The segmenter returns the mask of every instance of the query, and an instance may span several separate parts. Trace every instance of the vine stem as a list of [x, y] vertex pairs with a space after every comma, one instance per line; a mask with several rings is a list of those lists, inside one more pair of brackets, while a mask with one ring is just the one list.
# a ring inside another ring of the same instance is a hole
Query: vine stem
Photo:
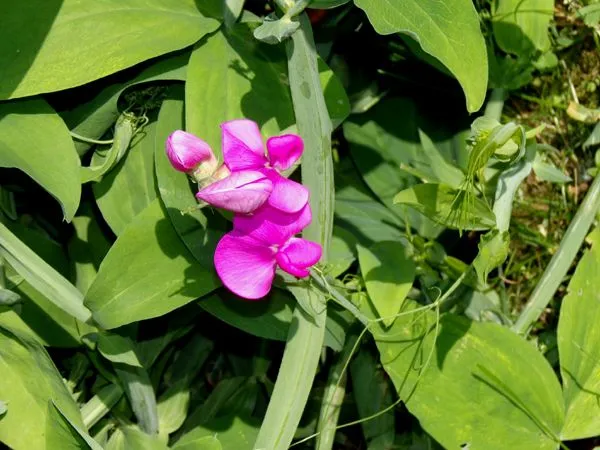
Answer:
[[573, 262], [598, 211], [600, 199], [600, 176], [596, 176], [586, 196], [566, 231], [558, 249], [551, 260], [512, 329], [519, 334], [526, 335], [531, 327], [539, 318], [551, 300]]

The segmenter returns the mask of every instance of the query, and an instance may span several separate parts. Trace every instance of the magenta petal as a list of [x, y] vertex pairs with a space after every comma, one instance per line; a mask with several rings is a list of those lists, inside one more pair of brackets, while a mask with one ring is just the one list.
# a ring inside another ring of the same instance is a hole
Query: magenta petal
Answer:
[[299, 212], [290, 214], [279, 211], [266, 203], [251, 215], [245, 216], [240, 215], [235, 217], [233, 222], [235, 230], [252, 237], [263, 242], [267, 245], [282, 245], [286, 242], [293, 236], [301, 231], [310, 224], [312, 217], [310, 206], [308, 203]]
[[271, 166], [278, 170], [285, 170], [292, 166], [301, 156], [304, 148], [304, 144], [302, 139], [300, 136], [293, 134], [280, 135], [282, 136], [273, 137], [267, 140], [267, 149]]
[[306, 269], [317, 263], [321, 257], [322, 253], [322, 249], [319, 244], [299, 238], [291, 238], [279, 251], [276, 256], [277, 263], [285, 271], [297, 277], [305, 277], [309, 275], [309, 271]]
[[177, 171], [188, 172], [194, 169], [200, 164], [204, 162], [209, 162], [216, 167], [216, 159], [210, 147], [206, 142], [190, 133], [181, 130], [177, 130], [170, 134], [166, 142], [166, 154], [171, 164]]
[[222, 133], [222, 146], [224, 159], [225, 163], [232, 171], [248, 169], [258, 169], [264, 167], [267, 162], [264, 152], [264, 148], [260, 131], [256, 123], [252, 121], [243, 119], [226, 122], [221, 125]]
[[249, 237], [233, 231], [224, 235], [217, 245], [214, 257], [215, 267], [218, 275], [225, 286], [236, 295], [248, 299], [258, 299], [265, 296], [270, 290], [275, 274], [276, 261], [275, 256], [275, 250]]
[[272, 191], [273, 186], [272, 183], [262, 172], [246, 170], [245, 171], [233, 172], [227, 177], [219, 181], [217, 181], [201, 189], [196, 195], [196, 197], [214, 206], [238, 213], [245, 214], [252, 212], [265, 203]]
[[275, 208], [287, 213], [294, 213], [299, 211], [308, 203], [309, 197], [309, 192], [307, 188], [300, 184], [291, 180], [287, 179], [274, 170], [262, 170], [273, 183], [273, 190], [268, 200], [269, 204]]

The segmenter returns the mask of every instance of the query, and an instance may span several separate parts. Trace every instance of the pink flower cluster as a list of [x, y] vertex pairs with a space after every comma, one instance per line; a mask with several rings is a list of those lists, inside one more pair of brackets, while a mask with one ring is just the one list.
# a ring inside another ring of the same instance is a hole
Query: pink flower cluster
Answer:
[[296, 237], [312, 220], [308, 190], [302, 185], [284, 177], [279, 172], [290, 168], [299, 159], [303, 151], [303, 141], [298, 135], [290, 134], [269, 138], [266, 144], [266, 155], [259, 128], [255, 122], [243, 119], [226, 122], [221, 125], [224, 165], [218, 168], [218, 163], [209, 145], [194, 135], [178, 130], [169, 136], [166, 146], [167, 156], [175, 169], [190, 174], [202, 186], [196, 196], [201, 201], [236, 213], [233, 220], [233, 230], [223, 236], [217, 246], [214, 257], [216, 271], [225, 286], [234, 293], [246, 299], [259, 299], [270, 291], [277, 267], [297, 277], [307, 277], [311, 266], [317, 263], [321, 256], [322, 250], [319, 244]]

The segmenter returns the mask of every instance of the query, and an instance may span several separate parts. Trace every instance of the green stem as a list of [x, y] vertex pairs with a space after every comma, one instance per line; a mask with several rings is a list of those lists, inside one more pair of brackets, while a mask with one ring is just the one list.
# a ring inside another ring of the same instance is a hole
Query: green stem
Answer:
[[80, 135], [72, 131], [70, 131], [70, 135], [75, 139], [79, 141], [92, 144], [105, 145], [110, 145], [113, 143], [113, 139], [107, 140], [100, 140], [88, 138]]
[[551, 300], [574, 260], [586, 236], [598, 210], [600, 199], [600, 176], [596, 176], [585, 198], [567, 229], [558, 249], [552, 258], [536, 287], [512, 329], [519, 334], [527, 334], [530, 328], [539, 318]]
[[368, 326], [369, 324], [369, 319], [361, 313], [359, 309], [349, 300], [334, 287], [321, 275], [312, 268], [310, 274], [313, 281], [315, 281], [318, 286], [323, 292], [324, 294], [329, 295], [339, 304], [355, 316], [363, 325]]
[[346, 368], [348, 362], [352, 356], [358, 337], [356, 334], [351, 334], [347, 338], [341, 353], [337, 357], [335, 362], [331, 367], [327, 383], [323, 397], [317, 430], [318, 434], [315, 450], [332, 450], [338, 421], [345, 393], [345, 389], [347, 376]]
[[[309, 20], [304, 13], [299, 18], [300, 26], [286, 43], [290, 87], [298, 129], [305, 142], [305, 150], [302, 162], [302, 181], [311, 193], [310, 203], [313, 214], [313, 221], [303, 234], [304, 238], [320, 243], [323, 249], [323, 262], [327, 259], [333, 224], [333, 165], [331, 157], [331, 137], [332, 127], [325, 103], [317, 65], [317, 54]], [[284, 450], [289, 448], [309, 396], [322, 349], [327, 315], [325, 306], [319, 313], [309, 317], [298, 304], [294, 311], [282, 362], [272, 395], [254, 449], [259, 450]], [[319, 291], [307, 288], [299, 293], [306, 296], [306, 304], [326, 306], [325, 296]]]
[[491, 91], [490, 97], [486, 105], [485, 109], [484, 116], [494, 119], [500, 122], [506, 94], [504, 88], [496, 88]]
[[110, 384], [99, 390], [99, 392], [81, 407], [81, 414], [84, 424], [88, 430], [106, 415], [120, 399], [123, 395], [123, 389], [118, 385], [114, 384]]

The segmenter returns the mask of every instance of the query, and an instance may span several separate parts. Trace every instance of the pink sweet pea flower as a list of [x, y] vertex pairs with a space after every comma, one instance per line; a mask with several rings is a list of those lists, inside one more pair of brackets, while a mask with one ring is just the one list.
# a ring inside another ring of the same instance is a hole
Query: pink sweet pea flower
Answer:
[[183, 172], [188, 173], [198, 180], [205, 178], [213, 174], [217, 167], [217, 161], [211, 148], [206, 142], [191, 134], [181, 130], [177, 130], [170, 134], [166, 143], [166, 150], [167, 156], [172, 166], [177, 170]]
[[214, 260], [217, 273], [225, 286], [238, 296], [248, 299], [258, 299], [263, 297], [270, 291], [277, 266], [296, 277], [306, 277], [310, 274], [308, 268], [317, 263], [321, 256], [322, 250], [320, 245], [294, 236], [309, 224], [312, 218], [309, 203], [296, 213], [290, 214], [281, 212], [266, 203], [251, 216], [238, 215], [234, 219], [234, 230], [224, 235], [218, 244], [215, 253]]
[[[262, 173], [266, 179], [271, 182], [270, 192], [265, 198], [269, 205], [281, 211], [288, 213], [295, 213], [299, 211], [307, 204], [309, 196], [308, 190], [300, 184], [285, 178], [278, 172], [290, 168], [300, 157], [303, 151], [303, 142], [299, 135], [288, 134], [270, 138], [267, 142], [267, 156], [265, 153], [261, 135], [258, 126], [255, 122], [245, 119], [228, 121], [221, 125], [222, 131], [222, 146], [225, 165], [230, 169], [232, 175], [249, 171]], [[245, 200], [244, 195], [232, 196], [231, 191], [237, 183], [224, 179], [208, 186], [198, 192], [197, 197], [206, 202], [239, 213], [249, 213], [247, 206], [251, 204], [261, 205], [255, 198], [249, 202]], [[249, 181], [239, 187], [254, 193], [268, 186], [264, 179], [257, 178], [256, 182], [262, 185], [255, 188], [250, 188]], [[221, 193], [226, 194], [219, 200]]]

